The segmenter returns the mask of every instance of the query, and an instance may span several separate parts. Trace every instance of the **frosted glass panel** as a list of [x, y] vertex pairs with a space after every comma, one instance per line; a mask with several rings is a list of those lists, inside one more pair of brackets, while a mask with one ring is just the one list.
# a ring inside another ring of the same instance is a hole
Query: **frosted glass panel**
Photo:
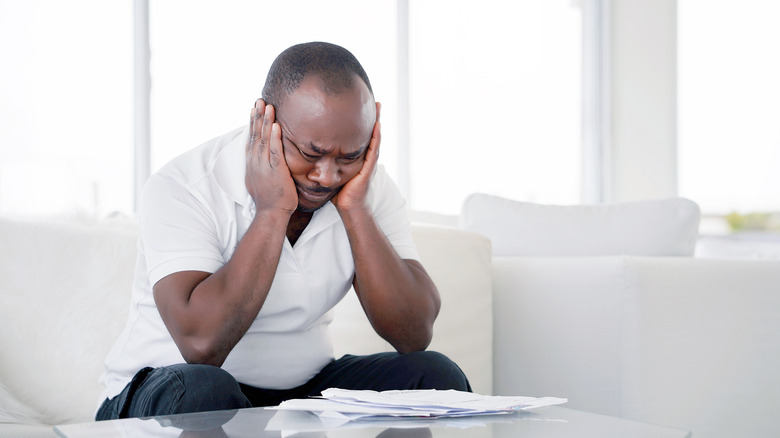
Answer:
[[205, 1], [201, 0], [152, 0], [150, 4], [150, 22], [152, 90], [152, 171], [157, 169], [175, 156], [225, 132], [248, 123], [250, 110], [261, 92], [269, 67], [278, 54], [291, 45], [311, 41], [326, 41], [344, 46], [357, 57], [367, 72], [377, 100], [383, 103], [382, 119], [383, 135], [381, 161], [393, 175], [396, 164], [396, 10], [394, 0], [338, 0], [334, 1], [304, 0], [269, 2], [246, 0]]
[[516, 199], [548, 203], [575, 203], [579, 201], [581, 173], [581, 72], [582, 16], [580, 8], [570, 0], [479, 1], [451, 0], [410, 0], [411, 176], [413, 208], [443, 213], [458, 213], [464, 197], [473, 192], [483, 192]]
[[56, 0], [4, 1], [0, 2], [0, 146], [0, 213], [25, 215], [45, 215], [64, 214], [101, 215], [115, 211], [130, 212], [132, 208], [133, 156], [132, 2], [118, 2], [98, 0], [77, 0], [64, 2]]
[[679, 172], [681, 194], [698, 202], [705, 213], [722, 214], [733, 212], [780, 211], [780, 86], [780, 2], [768, 0], [679, 0]]

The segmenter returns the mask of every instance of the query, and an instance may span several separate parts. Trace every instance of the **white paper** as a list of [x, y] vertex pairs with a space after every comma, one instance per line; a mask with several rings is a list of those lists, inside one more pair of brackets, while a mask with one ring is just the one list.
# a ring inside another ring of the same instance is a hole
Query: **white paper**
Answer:
[[541, 398], [527, 397], [489, 396], [460, 391], [448, 390], [363, 391], [358, 391], [333, 388], [323, 391], [322, 398], [298, 399], [290, 400], [270, 409], [285, 410], [300, 410], [312, 412], [323, 418], [350, 420], [395, 417], [425, 417], [429, 418], [446, 417], [458, 417], [480, 415], [494, 415], [511, 413], [516, 411], [560, 404], [567, 402], [564, 398], [546, 397]]

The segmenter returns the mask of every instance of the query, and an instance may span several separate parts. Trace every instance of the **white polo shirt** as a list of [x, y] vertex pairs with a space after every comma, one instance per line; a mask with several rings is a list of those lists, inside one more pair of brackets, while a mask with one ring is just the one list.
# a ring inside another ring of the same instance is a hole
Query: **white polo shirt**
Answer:
[[[156, 367], [180, 363], [184, 360], [157, 311], [152, 293], [152, 285], [169, 274], [187, 270], [215, 272], [229, 260], [255, 214], [254, 204], [245, 187], [245, 148], [249, 131], [246, 126], [212, 140], [175, 159], [150, 178], [143, 193], [139, 221], [139, 250], [129, 316], [127, 325], [107, 357], [101, 381], [107, 386], [100, 400], [118, 395], [138, 370], [147, 366]], [[332, 307], [339, 302], [349, 289], [354, 275], [354, 264], [345, 228], [334, 205], [329, 202], [316, 212], [294, 246], [285, 238], [280, 261], [266, 301], [250, 328], [227, 357], [222, 367], [242, 383], [266, 389], [286, 389], [296, 387], [308, 381], [334, 357], [328, 326], [332, 319]], [[418, 253], [412, 240], [404, 200], [395, 185], [380, 165], [370, 185], [369, 202], [378, 224], [401, 258], [418, 260]]]

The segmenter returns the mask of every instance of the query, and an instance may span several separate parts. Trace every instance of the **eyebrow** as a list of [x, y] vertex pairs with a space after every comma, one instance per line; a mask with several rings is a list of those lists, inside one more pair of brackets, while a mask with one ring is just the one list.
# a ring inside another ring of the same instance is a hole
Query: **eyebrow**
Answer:
[[[286, 139], [288, 141], [296, 148], [300, 151], [302, 150], [298, 143], [292, 139], [285, 128], [284, 123], [277, 118], [277, 120], [282, 128], [282, 140]], [[355, 152], [341, 155], [342, 158], [349, 159], [355, 159], [359, 157], [365, 153], [368, 148], [368, 144], [362, 148]], [[316, 154], [324, 155], [330, 152], [318, 146], [311, 142], [304, 146], [307, 147]]]
[[[360, 157], [366, 151], [367, 147], [364, 147], [355, 152], [340, 155], [342, 158], [351, 159]], [[306, 146], [310, 149], [316, 154], [325, 155], [330, 152], [310, 142]], [[294, 146], [296, 144], [293, 142]]]

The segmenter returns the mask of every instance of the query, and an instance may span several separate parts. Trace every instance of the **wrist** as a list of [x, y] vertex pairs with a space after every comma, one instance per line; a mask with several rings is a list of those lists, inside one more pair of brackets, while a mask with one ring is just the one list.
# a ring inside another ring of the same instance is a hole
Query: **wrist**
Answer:
[[348, 230], [351, 226], [368, 220], [373, 221], [373, 215], [369, 207], [365, 205], [341, 206], [337, 205], [337, 210]]
[[251, 224], [259, 224], [268, 229], [277, 229], [286, 231], [290, 218], [293, 212], [286, 209], [269, 207], [257, 209]]

